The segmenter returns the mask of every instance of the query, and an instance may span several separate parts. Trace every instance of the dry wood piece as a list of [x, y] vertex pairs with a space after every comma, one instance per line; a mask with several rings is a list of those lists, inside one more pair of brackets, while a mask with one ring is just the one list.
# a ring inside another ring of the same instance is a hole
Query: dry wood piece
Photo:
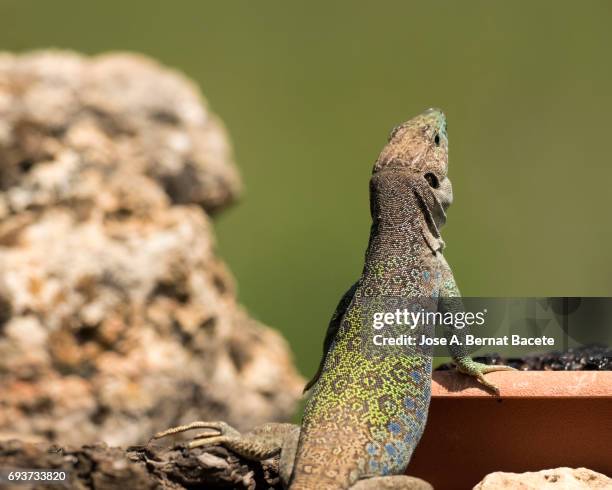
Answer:
[[[9, 468], [62, 469], [70, 474], [70, 488], [76, 490], [94, 489], [99, 490], [114, 490], [118, 488], [146, 490], [151, 489], [170, 489], [174, 490], [204, 488], [209, 489], [282, 489], [277, 471], [279, 462], [271, 459], [261, 463], [247, 461], [221, 448], [210, 448], [206, 452], [200, 449], [187, 450], [179, 446], [172, 448], [163, 448], [158, 446], [134, 447], [125, 450], [109, 447], [104, 444], [85, 446], [79, 449], [25, 443], [14, 440], [0, 443], [0, 467]], [[49, 485], [30, 486], [18, 485], [18, 490], [35, 489], [48, 490]]]

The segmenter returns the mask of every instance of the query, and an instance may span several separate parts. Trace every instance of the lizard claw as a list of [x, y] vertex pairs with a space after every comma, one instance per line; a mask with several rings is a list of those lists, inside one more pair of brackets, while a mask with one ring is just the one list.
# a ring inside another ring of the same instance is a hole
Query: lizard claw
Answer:
[[496, 396], [500, 394], [500, 390], [497, 386], [490, 382], [485, 378], [483, 373], [480, 373], [475, 376], [478, 381], [483, 385], [494, 392], [495, 392]]
[[457, 359], [457, 368], [459, 372], [466, 374], [475, 378], [483, 385], [487, 388], [493, 391], [497, 395], [501, 394], [499, 388], [485, 378], [485, 374], [497, 371], [513, 371], [517, 369], [504, 365], [488, 365], [473, 361], [473, 360], [464, 358], [459, 361]]
[[484, 374], [497, 371], [517, 371], [517, 369], [510, 366], [504, 365], [486, 365], [482, 364], [482, 366], [484, 366], [481, 371]]
[[155, 440], [171, 435], [173, 435], [195, 429], [209, 429], [209, 431], [200, 433], [195, 436], [193, 441], [188, 444], [188, 448], [196, 447], [207, 444], [214, 444], [222, 437], [236, 437], [241, 436], [239, 432], [228, 424], [222, 421], [211, 422], [205, 421], [197, 421], [189, 424], [175, 427], [154, 434], [150, 441]]

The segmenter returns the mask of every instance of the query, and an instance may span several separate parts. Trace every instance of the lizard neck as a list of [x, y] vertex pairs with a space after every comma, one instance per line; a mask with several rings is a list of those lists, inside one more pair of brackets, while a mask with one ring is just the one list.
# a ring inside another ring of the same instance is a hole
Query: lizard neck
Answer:
[[[370, 183], [370, 207], [372, 222], [369, 245], [366, 254], [365, 268], [382, 260], [396, 258], [419, 257], [429, 253], [435, 255], [445, 247], [438, 229], [444, 224], [446, 217], [444, 208], [425, 182], [419, 175], [391, 169], [373, 174]], [[401, 259], [395, 263], [404, 263]]]
[[421, 231], [425, 223], [422, 217], [415, 216], [413, 220], [399, 224], [385, 222], [384, 220], [374, 220], [371, 227], [370, 236], [365, 258], [365, 272], [371, 266], [378, 263], [382, 260], [386, 261], [396, 258], [404, 258], [408, 256], [420, 255], [421, 251], [425, 251], [427, 245]]
[[395, 258], [404, 258], [419, 255], [428, 247], [423, 232], [427, 227], [426, 219], [422, 207], [416, 195], [411, 187], [402, 181], [392, 181], [392, 185], [387, 185], [381, 189], [380, 183], [371, 187], [371, 208], [372, 222], [368, 247], [366, 252], [364, 272], [382, 260], [386, 262]]

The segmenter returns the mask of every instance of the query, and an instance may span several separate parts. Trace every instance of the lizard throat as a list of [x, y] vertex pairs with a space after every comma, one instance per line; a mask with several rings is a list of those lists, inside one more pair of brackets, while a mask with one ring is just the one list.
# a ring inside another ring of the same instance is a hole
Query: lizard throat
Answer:
[[446, 214], [443, 206], [437, 197], [429, 188], [424, 194], [420, 188], [414, 188], [413, 191], [418, 205], [422, 212], [424, 222], [422, 230], [422, 237], [429, 248], [434, 255], [439, 251], [443, 250], [445, 245], [440, 233], [440, 227], [444, 225], [446, 221]]

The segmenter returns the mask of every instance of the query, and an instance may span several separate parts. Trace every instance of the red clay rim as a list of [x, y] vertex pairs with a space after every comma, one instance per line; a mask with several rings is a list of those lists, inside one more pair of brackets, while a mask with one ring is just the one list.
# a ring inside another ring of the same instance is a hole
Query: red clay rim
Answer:
[[[612, 398], [612, 371], [506, 371], [487, 374], [486, 378], [500, 389], [499, 398], [572, 398], [588, 397], [593, 398]], [[432, 397], [479, 398], [495, 398], [495, 395], [469, 376], [452, 371], [439, 371], [433, 373]]]

